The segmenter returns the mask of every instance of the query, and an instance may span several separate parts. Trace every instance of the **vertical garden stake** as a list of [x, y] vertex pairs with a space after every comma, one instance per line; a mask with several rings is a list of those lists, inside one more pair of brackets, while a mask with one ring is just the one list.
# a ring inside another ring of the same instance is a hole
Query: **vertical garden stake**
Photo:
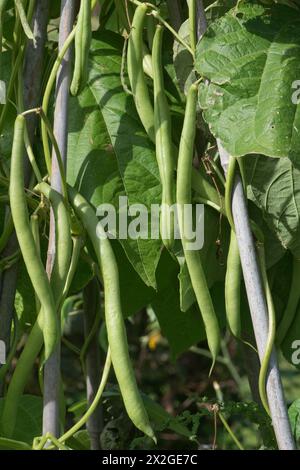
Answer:
[[[266, 301], [261, 280], [260, 271], [257, 259], [255, 245], [253, 238], [249, 221], [246, 200], [244, 193], [243, 185], [239, 175], [236, 176], [232, 195], [232, 211], [240, 255], [241, 262], [247, 295], [251, 314], [254, 332], [259, 355], [261, 362], [263, 358], [268, 335], [268, 315]], [[276, 354], [275, 350], [273, 350], [270, 363], [266, 386], [269, 406], [274, 430], [279, 450], [295, 450], [295, 445], [290, 426]], [[218, 147], [222, 165], [226, 175], [226, 172], [229, 159], [229, 155], [218, 140]]]
[[[255, 246], [250, 226], [245, 195], [241, 179], [237, 174], [232, 194], [232, 211], [240, 255], [241, 262], [245, 284], [252, 320], [255, 337], [259, 355], [261, 361], [263, 359], [268, 336], [268, 314], [265, 296], [262, 284]], [[273, 350], [271, 357], [266, 386], [269, 406], [272, 418], [272, 422], [279, 450], [295, 450], [295, 445], [290, 426], [275, 350]], [[223, 147], [221, 141], [217, 141], [221, 162], [226, 175], [230, 155]], [[205, 13], [202, 0], [198, 0], [197, 14], [198, 24], [205, 25]], [[198, 27], [198, 40], [202, 38], [200, 36]], [[201, 22], [199, 17], [203, 17]]]
[[[60, 395], [60, 342], [56, 349], [45, 365], [44, 372], [44, 397], [43, 420], [43, 434], [50, 433], [54, 436], [58, 437], [60, 433], [59, 425]], [[65, 55], [57, 75], [56, 90], [56, 101], [54, 117], [54, 133], [64, 164], [66, 167], [68, 127], [68, 110], [69, 92], [71, 68], [71, 49]], [[59, 29], [59, 51], [72, 29], [77, 3], [75, 0], [61, 0], [61, 13]], [[47, 271], [49, 278], [51, 273], [55, 256], [55, 221], [51, 211], [47, 266]], [[57, 157], [53, 149], [52, 158], [52, 163], [51, 186], [60, 193], [62, 193], [62, 184]]]

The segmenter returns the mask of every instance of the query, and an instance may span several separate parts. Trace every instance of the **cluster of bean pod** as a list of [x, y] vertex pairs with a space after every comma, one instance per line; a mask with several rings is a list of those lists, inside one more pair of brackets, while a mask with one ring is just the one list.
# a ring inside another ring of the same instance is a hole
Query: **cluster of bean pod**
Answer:
[[[8, 388], [2, 418], [2, 431], [4, 436], [11, 437], [15, 429], [18, 403], [24, 389], [28, 375], [36, 358], [44, 345], [44, 362], [50, 358], [60, 337], [61, 332], [60, 321], [60, 312], [63, 302], [66, 298], [76, 269], [81, 249], [80, 233], [76, 233], [78, 227], [82, 227], [90, 239], [97, 257], [105, 301], [105, 320], [109, 345], [107, 364], [111, 359], [127, 413], [135, 426], [144, 433], [155, 440], [154, 434], [137, 385], [129, 355], [125, 326], [121, 306], [118, 265], [110, 241], [99, 223], [94, 210], [90, 205], [74, 188], [68, 187], [65, 195], [60, 195], [37, 175], [38, 183], [34, 189], [35, 193], [41, 195], [49, 201], [54, 214], [56, 231], [56, 256], [49, 280], [42, 262], [37, 238], [36, 215], [32, 216], [30, 221], [24, 184], [24, 161], [26, 133], [26, 112], [16, 117], [11, 160], [10, 185], [10, 201], [12, 217], [23, 258], [30, 278], [36, 294], [40, 312], [20, 357]], [[81, 5], [75, 32], [75, 61], [74, 72], [70, 92], [76, 96], [85, 85], [87, 80], [87, 63], [91, 37], [91, 2], [85, 0]], [[102, 392], [104, 385], [102, 381], [99, 388]], [[65, 181], [65, 175], [61, 174], [62, 180]], [[47, 118], [43, 116], [48, 127]], [[54, 138], [52, 131], [48, 133]], [[60, 442], [67, 437], [62, 436]], [[42, 114], [41, 110], [35, 111]]]
[[[40, 311], [20, 358], [7, 391], [2, 419], [2, 431], [8, 438], [13, 435], [16, 422], [17, 404], [24, 389], [28, 373], [44, 345], [44, 362], [49, 359], [61, 335], [60, 312], [63, 302], [66, 298], [76, 269], [81, 247], [81, 233], [77, 233], [73, 226], [82, 227], [92, 243], [100, 269], [105, 299], [105, 319], [112, 363], [128, 415], [136, 427], [150, 437], [156, 439], [137, 386], [129, 355], [125, 326], [121, 306], [118, 265], [109, 240], [99, 225], [94, 209], [74, 188], [68, 187], [63, 196], [52, 189], [47, 182], [38, 177], [38, 183], [34, 191], [48, 200], [52, 208], [57, 229], [56, 238], [56, 256], [50, 279], [48, 277], [40, 256], [35, 219], [30, 223], [27, 196], [24, 186], [23, 160], [26, 137], [26, 112], [18, 116], [15, 122], [14, 137], [11, 160], [10, 187], [10, 201], [12, 218], [25, 264], [37, 297]], [[128, 44], [127, 63], [129, 81], [138, 114], [148, 136], [155, 146], [158, 167], [162, 188], [162, 212], [160, 226], [161, 236], [164, 246], [171, 251], [174, 245], [174, 220], [169, 219], [170, 208], [177, 202], [179, 227], [184, 255], [197, 302], [202, 316], [208, 343], [214, 366], [220, 347], [221, 333], [199, 253], [188, 250], [189, 240], [185, 239], [184, 222], [184, 205], [192, 203], [192, 190], [195, 184], [205, 188], [205, 183], [193, 168], [196, 128], [198, 82], [192, 84], [187, 95], [185, 114], [180, 144], [177, 151], [172, 141], [172, 120], [164, 84], [164, 73], [162, 57], [163, 27], [158, 22], [151, 43], [151, 50], [154, 96], [153, 104], [144, 70], [144, 43], [143, 39], [149, 4], [139, 4], [135, 10]], [[240, 290], [242, 276], [237, 242], [230, 210], [232, 185], [236, 163], [232, 161], [227, 177], [226, 192], [226, 214], [231, 224], [231, 234], [225, 285], [226, 312], [228, 325], [234, 336], [241, 339]], [[75, 34], [75, 63], [73, 79], [71, 85], [71, 93], [76, 96], [83, 88], [87, 82], [88, 55], [91, 39], [91, 2], [83, 1], [80, 8]], [[261, 249], [261, 264], [270, 314], [270, 333], [260, 379], [260, 388], [263, 404], [268, 408], [265, 392], [265, 382], [270, 354], [275, 339], [274, 313], [265, 272], [264, 253]], [[291, 294], [283, 320], [279, 326], [278, 343], [282, 342], [291, 323], [299, 300], [297, 289], [291, 289]], [[299, 262], [294, 263], [294, 279], [298, 278]], [[173, 157], [178, 153], [178, 159]]]
[[[164, 85], [164, 72], [162, 60], [163, 28], [159, 21], [148, 45], [151, 49], [152, 69], [150, 75], [153, 79], [154, 97], [153, 101], [148, 88], [145, 65], [149, 68], [149, 54], [147, 54], [147, 65], [145, 60], [144, 34], [149, 13], [153, 13], [152, 6], [144, 3], [137, 6], [133, 19], [127, 54], [127, 62], [128, 76], [138, 115], [149, 138], [155, 145], [157, 161], [162, 189], [161, 202], [162, 206], [160, 227], [162, 240], [166, 248], [171, 251], [174, 243], [174, 221], [170, 216], [170, 207], [177, 202], [178, 220], [183, 250], [192, 285], [205, 328], [209, 348], [213, 359], [212, 370], [219, 351], [221, 338], [220, 328], [201, 262], [200, 253], [189, 251], [184, 231], [184, 205], [192, 203], [192, 190], [206, 182], [200, 175], [195, 183], [195, 171], [193, 164], [197, 123], [196, 119], [198, 87], [197, 82], [190, 87], [187, 96], [185, 115], [179, 150], [175, 148], [172, 138], [172, 127], [170, 111]], [[242, 279], [242, 273], [239, 252], [231, 208], [232, 193], [237, 166], [237, 159], [231, 158], [226, 179], [225, 198], [225, 214], [231, 227], [231, 231], [225, 282], [225, 297], [227, 325], [233, 336], [249, 345], [242, 337], [240, 296]], [[275, 340], [275, 314], [267, 278], [265, 265], [262, 233], [254, 229], [254, 233], [257, 237], [258, 250], [269, 313], [269, 334], [261, 367], [259, 382], [260, 395], [265, 409], [269, 413], [265, 387], [270, 357]], [[295, 260], [291, 292], [286, 309], [277, 332], [277, 340], [278, 346], [282, 342], [294, 318], [299, 298], [299, 290], [292, 288], [299, 274], [299, 261]], [[191, 33], [191, 46], [195, 42]], [[195, 29], [190, 27], [192, 34]], [[178, 159], [173, 157], [178, 155]]]

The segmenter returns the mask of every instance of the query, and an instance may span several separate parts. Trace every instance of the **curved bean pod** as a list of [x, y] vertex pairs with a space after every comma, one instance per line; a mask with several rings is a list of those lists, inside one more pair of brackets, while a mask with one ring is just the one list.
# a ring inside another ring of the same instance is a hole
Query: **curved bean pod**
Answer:
[[92, 35], [91, 14], [91, 0], [81, 1], [78, 17], [78, 22], [76, 27], [75, 40], [75, 61], [73, 77], [70, 89], [72, 95], [76, 96], [83, 88], [86, 84], [88, 76], [88, 61], [91, 42]]
[[225, 297], [226, 313], [228, 326], [232, 334], [237, 338], [241, 338], [241, 328], [240, 305], [240, 293], [242, 274], [239, 252], [236, 236], [233, 230], [231, 230], [229, 250], [227, 260], [227, 267], [225, 281]]
[[174, 213], [170, 211], [175, 201], [175, 179], [173, 165], [173, 150], [171, 130], [171, 117], [169, 107], [165, 93], [163, 71], [162, 56], [163, 34], [163, 30], [162, 26], [158, 25], [154, 36], [152, 55], [153, 68], [154, 90], [154, 113], [155, 125], [156, 147], [156, 154], [162, 187], [162, 199], [160, 225], [161, 237], [166, 248], [171, 249], [174, 243]]
[[148, 8], [146, 4], [141, 4], [136, 8], [133, 19], [131, 32], [129, 37], [127, 59], [127, 64], [129, 80], [132, 92], [134, 97], [136, 108], [142, 123], [150, 139], [155, 143], [154, 120], [153, 106], [151, 102], [149, 92], [143, 67], [144, 50], [143, 43], [143, 32]]
[[259, 375], [259, 392], [262, 403], [264, 408], [266, 412], [270, 415], [268, 400], [266, 390], [266, 383], [270, 360], [275, 340], [276, 330], [276, 316], [271, 291], [268, 280], [265, 262], [265, 254], [264, 247], [263, 243], [258, 242], [258, 252], [261, 269], [262, 279], [266, 297], [268, 312], [268, 335], [263, 359], [261, 361], [261, 367]]
[[55, 304], [58, 306], [63, 293], [69, 270], [72, 254], [72, 241], [70, 225], [70, 217], [64, 202], [62, 195], [57, 192], [46, 183], [42, 182], [35, 187], [36, 191], [42, 193], [50, 201], [54, 215], [55, 222], [56, 254], [50, 280], [51, 287], [55, 297]]
[[202, 265], [200, 255], [198, 251], [192, 251], [188, 249], [189, 240], [185, 239], [184, 222], [184, 204], [191, 204], [191, 194], [192, 164], [194, 152], [194, 145], [196, 129], [197, 86], [194, 83], [190, 88], [188, 94], [183, 129], [180, 144], [177, 175], [177, 198], [178, 220], [182, 243], [186, 261], [198, 305], [201, 312], [206, 332], [208, 344], [213, 359], [212, 370], [220, 347], [220, 330], [205, 276]]
[[69, 199], [77, 215], [82, 222], [89, 236], [94, 248], [99, 263], [101, 268], [103, 278], [105, 302], [105, 317], [109, 343], [111, 351], [112, 362], [120, 388], [126, 410], [130, 418], [135, 426], [151, 438], [155, 439], [153, 431], [149, 422], [149, 419], [139, 392], [130, 359], [128, 350], [128, 346], [124, 321], [121, 308], [119, 278], [119, 274], [116, 259], [109, 240], [97, 218], [93, 209], [87, 201], [78, 193], [73, 188], [69, 188]]
[[55, 304], [52, 292], [46, 272], [38, 254], [37, 250], [30, 227], [29, 218], [24, 189], [24, 174], [23, 165], [25, 117], [20, 114], [16, 119], [15, 124], [11, 163], [10, 189], [9, 187], [11, 211], [17, 236], [25, 265], [34, 288], [43, 310], [43, 322], [44, 326], [43, 331], [45, 347], [45, 360], [49, 357], [54, 349], [58, 339], [58, 332], [59, 330]]
[[[18, 360], [17, 365], [8, 388], [3, 410], [2, 421], [2, 433], [7, 437], [12, 437], [15, 428], [18, 404], [24, 389], [34, 363], [43, 345], [43, 332], [45, 327], [43, 311], [41, 310], [35, 323], [31, 331], [25, 346]], [[69, 259], [70, 255], [69, 248], [69, 242], [70, 232], [68, 229], [68, 217], [66, 217], [66, 209], [64, 205], [62, 196], [45, 183], [42, 183], [37, 186], [37, 190], [44, 193], [46, 197], [51, 200], [56, 226], [61, 227], [57, 234], [56, 242], [57, 248], [56, 250], [57, 258], [54, 264], [58, 267], [53, 269], [50, 281], [51, 288], [55, 293], [55, 318], [59, 321], [57, 311], [60, 305], [64, 286], [71, 283], [70, 274], [66, 273], [69, 269]], [[54, 278], [58, 275], [59, 279]]]

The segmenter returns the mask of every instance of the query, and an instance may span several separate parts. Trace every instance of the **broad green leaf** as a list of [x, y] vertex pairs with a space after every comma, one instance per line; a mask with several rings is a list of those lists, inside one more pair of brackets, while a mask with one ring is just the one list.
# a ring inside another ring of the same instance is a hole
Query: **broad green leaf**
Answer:
[[192, 286], [191, 281], [186, 262], [182, 262], [184, 263], [180, 267], [180, 271], [178, 275], [179, 284], [180, 300], [180, 308], [182, 312], [185, 312], [195, 303], [196, 299], [194, 291]]
[[275, 4], [270, 8], [254, 1], [240, 4], [239, 12], [233, 10], [211, 25], [202, 41], [198, 44], [196, 58], [196, 70], [210, 82], [201, 83], [199, 96], [200, 104], [204, 111], [204, 116], [208, 123], [214, 136], [219, 138], [228, 152], [235, 156], [240, 156], [251, 153], [259, 153], [274, 157], [289, 157], [296, 165], [300, 166], [299, 154], [300, 150], [300, 108], [295, 99], [295, 82], [300, 77], [300, 39], [299, 34], [300, 20], [294, 9]]
[[151, 304], [159, 322], [163, 334], [168, 340], [172, 354], [175, 358], [194, 344], [205, 339], [205, 332], [200, 313], [195, 304], [190, 308], [187, 312], [183, 313], [180, 308], [180, 304], [178, 280], [178, 264], [167, 252], [163, 252], [161, 259], [158, 266], [157, 275], [158, 292]]
[[155, 429], [161, 431], [165, 429], [168, 429], [172, 431], [189, 439], [195, 437], [191, 431], [183, 424], [177, 419], [169, 413], [161, 406], [146, 395], [142, 393], [142, 398], [147, 411], [151, 422], [155, 425]]
[[73, 450], [90, 450], [91, 444], [90, 438], [87, 430], [84, 429], [77, 432], [70, 438], [66, 441], [67, 446], [71, 448]]
[[[30, 444], [32, 444], [34, 437], [42, 435], [42, 411], [43, 401], [41, 397], [30, 395], [23, 395], [18, 403], [17, 418], [15, 429], [12, 438], [17, 441], [21, 441]], [[3, 407], [5, 399], [1, 398], [0, 401], [0, 416], [2, 415]]]
[[69, 295], [71, 295], [81, 291], [88, 283], [94, 276], [94, 273], [90, 265], [82, 258], [80, 258], [78, 262], [78, 267], [76, 271], [69, 290]]
[[[7, 111], [4, 119], [2, 123], [3, 127], [1, 128], [0, 143], [0, 151], [1, 159], [8, 160], [10, 159], [11, 153], [13, 133], [14, 121], [16, 117], [16, 110], [14, 106], [11, 102], [7, 102]], [[12, 57], [10, 51], [6, 51], [1, 54], [1, 61], [0, 80], [3, 80], [2, 90], [4, 86], [7, 93], [11, 74], [11, 65]], [[1, 116], [4, 108], [2, 105], [0, 115]], [[7, 96], [5, 98], [7, 101]]]
[[[210, 288], [217, 282], [225, 280], [226, 266], [225, 260], [227, 256], [229, 239], [229, 232], [227, 224], [222, 224], [218, 213], [206, 206], [204, 210], [204, 243], [203, 247], [200, 251], [200, 255], [208, 286]], [[180, 303], [181, 309], [184, 313], [189, 309], [196, 300], [188, 271], [182, 251], [178, 256], [180, 267], [180, 272], [178, 277], [179, 281], [180, 295]], [[217, 241], [220, 237], [221, 244], [221, 250], [218, 250]]]
[[[189, 85], [191, 85], [194, 80], [195, 82], [194, 63], [193, 58], [189, 51], [181, 44], [177, 41], [174, 41], [173, 52], [173, 57], [174, 65], [178, 82], [181, 90], [186, 93], [188, 89]], [[189, 43], [190, 39], [189, 20], [186, 20], [181, 26], [178, 32], [180, 36], [185, 42]]]
[[294, 167], [289, 159], [282, 159], [266, 158], [262, 156], [250, 156], [245, 159], [245, 168], [247, 179], [249, 196], [262, 211], [264, 218], [271, 229], [277, 236], [284, 248], [290, 250], [295, 257], [300, 258], [300, 171]]
[[[102, 203], [112, 203], [118, 208], [118, 196], [127, 196], [129, 205], [140, 203], [146, 205], [149, 211], [151, 204], [160, 202], [161, 189], [157, 165], [153, 147], [143, 130], [135, 109], [132, 97], [127, 95], [122, 88], [120, 76], [123, 41], [121, 37], [109, 31], [96, 34], [91, 47], [89, 85], [79, 98], [71, 101], [68, 165], [68, 179], [71, 185], [75, 183], [81, 191], [95, 207]], [[161, 240], [128, 240], [120, 240], [128, 258], [145, 283], [155, 288], [155, 273], [161, 250]]]
[[293, 434], [296, 440], [300, 440], [300, 399], [296, 400], [296, 402], [295, 400], [289, 408], [288, 412]]
[[[158, 291], [151, 303], [153, 309], [156, 315], [163, 334], [168, 340], [173, 357], [176, 357], [198, 342], [205, 340], [206, 336], [202, 318], [199, 310], [195, 302], [185, 313], [181, 312], [178, 275], [179, 268], [178, 264], [167, 252], [163, 252], [157, 271], [157, 277]], [[225, 312], [224, 291], [222, 283], [216, 283], [211, 290], [211, 294], [218, 319], [221, 327], [225, 326]]]
[[296, 312], [294, 320], [290, 327], [284, 340], [281, 346], [282, 351], [284, 356], [288, 362], [298, 369], [300, 369], [300, 309], [299, 306]]
[[113, 242], [113, 247], [119, 266], [120, 288], [122, 311], [125, 318], [137, 313], [149, 304], [152, 299], [155, 295], [155, 290], [152, 288], [147, 286], [142, 280], [129, 262], [119, 242], [117, 241]]
[[[260, 228], [263, 234], [264, 238], [264, 247], [265, 251], [266, 265], [267, 269], [271, 268], [286, 254], [286, 250], [278, 238], [277, 234], [273, 227], [269, 225], [264, 217], [264, 213], [256, 202], [256, 201], [251, 200], [251, 188], [249, 185], [248, 198], [248, 210], [250, 219], [256, 223]], [[249, 160], [253, 161], [252, 160], [252, 156], [249, 156]]]
[[30, 446], [25, 442], [15, 440], [6, 438], [0, 437], [0, 450], [31, 450], [31, 446]]

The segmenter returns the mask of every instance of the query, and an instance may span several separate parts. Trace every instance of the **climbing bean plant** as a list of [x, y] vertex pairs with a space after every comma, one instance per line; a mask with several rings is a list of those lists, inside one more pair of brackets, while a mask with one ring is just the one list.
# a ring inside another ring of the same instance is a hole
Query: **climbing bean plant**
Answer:
[[[270, 367], [297, 372], [300, 364], [300, 98], [300, 2], [296, 0], [169, 1], [109, 0], [1, 0], [0, 5], [0, 336], [1, 358], [0, 381], [0, 448], [17, 450], [143, 448], [171, 448], [176, 439], [189, 449], [209, 448], [294, 448], [299, 444], [300, 388], [291, 396], [284, 380], [286, 423], [281, 429], [270, 406], [268, 380]], [[267, 313], [268, 334], [263, 339], [263, 351], [258, 358], [258, 335], [251, 323], [257, 312], [250, 311], [252, 293], [243, 279], [248, 268], [240, 247], [241, 226], [232, 209], [238, 180], [247, 206], [246, 224], [252, 235], [261, 286], [260, 297]], [[160, 392], [145, 379], [142, 357], [148, 357], [155, 371], [164, 356], [180, 377], [179, 363], [185, 357], [198, 383], [193, 392], [183, 383], [188, 407], [177, 402], [165, 410], [162, 390], [168, 386], [168, 375], [160, 377]], [[201, 222], [203, 244], [191, 251], [192, 238], [185, 233], [185, 207], [190, 205], [189, 217], [192, 227]], [[238, 398], [223, 392], [220, 378], [226, 366], [236, 387]], [[254, 442], [248, 442], [240, 427], [258, 424], [262, 435]], [[109, 237], [105, 228], [111, 207], [117, 216]], [[117, 442], [112, 436], [115, 425], [125, 437]], [[161, 206], [157, 221], [152, 218], [153, 208]], [[121, 222], [130, 224], [127, 237]], [[220, 149], [229, 156], [225, 165]]]

